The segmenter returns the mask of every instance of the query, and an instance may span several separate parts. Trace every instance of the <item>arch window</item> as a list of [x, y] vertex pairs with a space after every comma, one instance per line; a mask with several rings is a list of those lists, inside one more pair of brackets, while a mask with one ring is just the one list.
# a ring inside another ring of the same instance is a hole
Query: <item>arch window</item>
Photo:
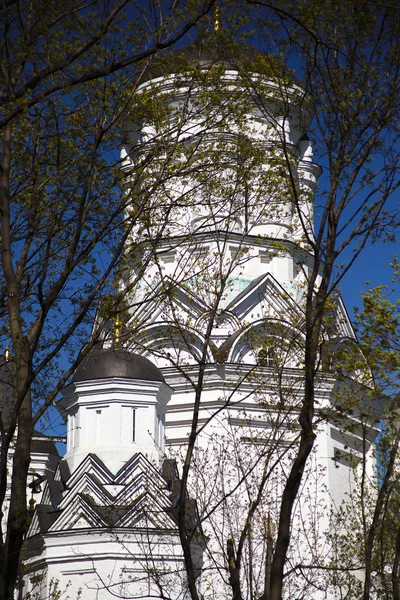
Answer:
[[271, 348], [263, 348], [259, 350], [257, 357], [257, 362], [260, 366], [267, 367], [273, 367], [275, 363], [275, 354], [273, 349]]

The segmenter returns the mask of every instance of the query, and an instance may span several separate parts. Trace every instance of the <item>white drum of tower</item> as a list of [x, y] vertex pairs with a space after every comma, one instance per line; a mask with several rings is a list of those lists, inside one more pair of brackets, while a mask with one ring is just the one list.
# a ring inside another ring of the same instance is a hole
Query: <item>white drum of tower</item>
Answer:
[[312, 116], [312, 107], [296, 80], [276, 58], [259, 55], [253, 48], [245, 48], [239, 58], [229, 59], [218, 56], [216, 50], [199, 51], [191, 47], [172, 53], [165, 72], [155, 69], [139, 87], [137, 109], [133, 109], [132, 122], [122, 149], [122, 158], [129, 185], [129, 171], [132, 166], [144, 165], [140, 182], [130, 189], [134, 211], [135, 198], [142, 199], [144, 193], [149, 195], [148, 205], [139, 218], [136, 232], [145, 237], [185, 236], [207, 231], [229, 231], [277, 239], [292, 240], [301, 244], [313, 231], [313, 192], [321, 169], [312, 162], [312, 143], [306, 135]]

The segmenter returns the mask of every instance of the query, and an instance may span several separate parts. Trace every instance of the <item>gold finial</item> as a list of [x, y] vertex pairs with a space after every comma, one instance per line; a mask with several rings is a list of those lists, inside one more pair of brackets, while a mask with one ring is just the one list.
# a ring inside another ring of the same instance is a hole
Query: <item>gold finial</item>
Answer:
[[217, 33], [219, 31], [220, 25], [220, 17], [219, 6], [217, 5], [215, 9], [214, 24], [214, 31]]
[[117, 316], [114, 327], [115, 329], [115, 336], [114, 340], [115, 344], [119, 344], [121, 337], [121, 332], [123, 323], [119, 316], [118, 318]]
[[11, 357], [10, 353], [9, 346], [7, 345], [5, 350], [4, 357], [7, 363], [9, 361]]

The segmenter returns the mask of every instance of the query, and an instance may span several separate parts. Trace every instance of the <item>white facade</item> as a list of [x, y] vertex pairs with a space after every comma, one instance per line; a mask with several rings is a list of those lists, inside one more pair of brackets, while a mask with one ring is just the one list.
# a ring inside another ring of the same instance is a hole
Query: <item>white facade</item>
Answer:
[[[61, 405], [68, 417], [68, 446], [65, 458], [70, 474], [57, 473], [58, 484], [49, 484], [31, 527], [30, 569], [43, 572], [40, 599], [48, 594], [51, 580], [64, 589], [70, 580], [69, 597], [73, 600], [81, 587], [84, 599], [169, 597], [176, 600], [189, 597], [176, 518], [178, 475], [164, 479], [159, 473], [164, 458], [175, 459], [179, 469], [185, 459], [190, 432], [197, 434], [189, 478], [189, 495], [196, 500], [193, 526], [205, 533], [192, 541], [200, 594], [206, 600], [230, 598], [227, 539], [238, 548], [253, 501], [258, 503], [244, 538], [241, 576], [245, 599], [262, 595], [269, 544], [273, 544], [283, 487], [297, 446], [299, 408], [303, 392], [304, 296], [313, 262], [310, 246], [313, 235], [313, 193], [321, 170], [313, 161], [312, 144], [306, 135], [312, 115], [301, 90], [293, 80], [269, 79], [248, 62], [243, 70], [225, 60], [212, 61], [209, 54], [195, 72], [154, 77], [140, 87], [144, 104], [158, 101], [169, 110], [132, 126], [121, 152], [137, 227], [125, 254], [132, 271], [125, 280], [129, 308], [123, 338], [124, 346], [157, 364], [167, 383], [131, 378], [104, 377], [75, 382], [65, 390]], [[333, 549], [329, 534], [334, 514], [348, 500], [354, 481], [354, 466], [363, 451], [358, 417], [364, 394], [354, 372], [339, 380], [333, 364], [342, 343], [354, 343], [355, 337], [341, 299], [337, 297], [320, 346], [329, 348], [316, 389], [316, 443], [295, 509], [285, 585], [285, 598], [337, 599], [323, 569], [331, 562]], [[129, 188], [130, 171], [146, 152], [165, 142], [165, 153], [145, 170], [140, 184]], [[352, 411], [352, 430], [345, 432], [339, 422], [324, 417], [344, 396]], [[148, 189], [152, 191], [145, 211], [140, 212], [135, 203]], [[372, 448], [376, 431], [370, 431], [366, 444]], [[372, 452], [368, 459], [368, 469], [374, 470]]]
[[92, 452], [101, 460], [114, 475], [127, 463], [135, 452], [143, 454], [153, 464], [159, 467], [164, 451], [164, 440], [165, 414], [167, 403], [170, 397], [170, 391], [166, 385], [159, 382], [110, 378], [75, 383], [64, 390], [62, 408], [67, 415], [67, 450], [65, 459], [72, 474], [87, 455]]
[[[299, 411], [304, 389], [304, 300], [313, 263], [313, 194], [321, 170], [313, 161], [312, 142], [306, 137], [312, 114], [302, 91], [292, 79], [279, 84], [264, 77], [249, 61], [243, 70], [206, 52], [205, 58], [198, 54], [197, 70], [151, 79], [140, 88], [145, 96], [161, 98], [170, 109], [159, 122], [132, 127], [131, 138], [122, 151], [127, 175], [142, 151], [170, 136], [172, 148], [168, 156], [174, 168], [150, 201], [154, 203], [138, 227], [128, 252], [133, 272], [131, 282], [140, 275], [130, 299], [132, 320], [126, 324], [127, 331], [134, 331], [134, 344], [125, 338], [129, 347], [156, 362], [174, 391], [167, 410], [166, 445], [171, 455], [183, 463], [195, 413], [197, 437], [189, 483], [190, 494], [197, 498], [201, 524], [209, 539], [200, 584], [206, 598], [227, 598], [230, 593], [226, 543], [230, 538], [238, 548], [251, 503], [262, 495], [246, 540], [242, 561], [243, 594], [248, 598], [262, 594], [266, 566], [267, 538], [275, 536], [282, 492], [296, 449]], [[331, 563], [335, 550], [331, 534], [336, 512], [349, 502], [364, 444], [371, 450], [376, 431], [371, 429], [365, 441], [357, 419], [365, 395], [356, 372], [348, 371], [344, 383], [334, 368], [342, 344], [355, 344], [355, 336], [342, 301], [337, 297], [321, 340], [321, 370], [316, 389], [316, 445], [304, 476], [294, 515], [287, 567], [292, 574], [285, 579], [285, 598], [338, 598], [325, 569]], [[341, 401], [353, 412], [346, 432], [340, 422], [320, 417], [333, 411]], [[143, 275], [139, 266], [151, 247], [151, 257]], [[370, 475], [375, 467], [372, 450], [366, 459]], [[153, 183], [155, 172], [149, 165], [147, 184]], [[137, 192], [130, 189], [134, 203]]]

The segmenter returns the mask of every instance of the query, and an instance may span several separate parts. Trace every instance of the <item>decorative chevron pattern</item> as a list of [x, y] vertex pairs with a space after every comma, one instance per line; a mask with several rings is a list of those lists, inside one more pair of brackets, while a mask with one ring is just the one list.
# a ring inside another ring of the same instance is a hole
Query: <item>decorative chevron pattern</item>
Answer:
[[[138, 453], [133, 456], [116, 475], [113, 475], [96, 455], [90, 453], [68, 479], [63, 480], [59, 466], [53, 482], [47, 482], [42, 499], [42, 503], [38, 505], [28, 535], [29, 537], [39, 533], [64, 531], [68, 530], [110, 528], [110, 527], [127, 528], [145, 527], [160, 530], [168, 530], [177, 529], [171, 497], [171, 485], [147, 459], [143, 454]], [[53, 485], [62, 482], [62, 491], [56, 499], [58, 486]]]

